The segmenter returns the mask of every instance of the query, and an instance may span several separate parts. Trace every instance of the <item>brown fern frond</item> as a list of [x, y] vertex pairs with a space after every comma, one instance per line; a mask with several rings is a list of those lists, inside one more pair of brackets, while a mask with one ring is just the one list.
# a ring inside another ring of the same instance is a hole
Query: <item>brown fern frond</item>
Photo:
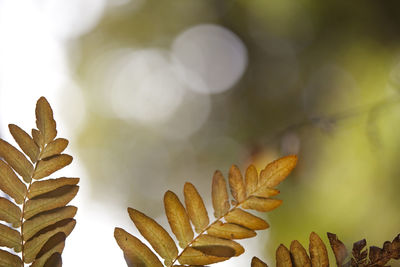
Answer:
[[[337, 266], [344, 267], [374, 267], [385, 266], [391, 259], [396, 260], [400, 260], [400, 233], [395, 237], [392, 242], [388, 241], [384, 242], [383, 247], [381, 248], [373, 246], [369, 247], [369, 252], [366, 248], [366, 241], [365, 239], [358, 241], [353, 244], [352, 255], [351, 259], [348, 259], [349, 252], [343, 243], [339, 240], [335, 234], [327, 233], [331, 249], [332, 249], [335, 256]], [[282, 243], [276, 251], [276, 266], [312, 267], [329, 266], [329, 261], [326, 247], [322, 240], [316, 233], [312, 232], [310, 236], [310, 242], [309, 249], [310, 257], [308, 256], [306, 251], [302, 245], [296, 240], [292, 241], [290, 248], [290, 252]], [[265, 263], [254, 257], [251, 263], [251, 267], [261, 266]]]
[[61, 254], [64, 248], [66, 237], [73, 231], [76, 221], [72, 218], [76, 215], [77, 208], [73, 206], [65, 206], [77, 195], [79, 178], [67, 178], [45, 179], [51, 174], [63, 168], [72, 162], [72, 157], [66, 154], [61, 154], [68, 145], [68, 140], [61, 138], [55, 139], [57, 134], [56, 125], [51, 107], [45, 98], [41, 97], [37, 102], [36, 109], [36, 122], [38, 129], [32, 129], [32, 137], [17, 125], [9, 124], [9, 130], [22, 152], [4, 140], [0, 139], [0, 183], [0, 189], [8, 197], [0, 197], [0, 220], [8, 224], [0, 224], [0, 246], [11, 248], [16, 252], [21, 252], [21, 257], [7, 251], [0, 249], [0, 267], [20, 266], [31, 263], [31, 267], [56, 266], [62, 266]]
[[244, 252], [244, 248], [234, 240], [252, 237], [256, 235], [255, 231], [268, 228], [269, 224], [263, 219], [243, 210], [248, 209], [260, 211], [269, 211], [278, 207], [283, 201], [271, 198], [280, 192], [275, 188], [282, 180], [286, 178], [297, 163], [297, 156], [287, 156], [272, 162], [258, 175], [254, 166], [250, 166], [247, 170], [244, 179], [238, 167], [234, 165], [230, 169], [228, 178], [230, 191], [233, 197], [231, 207], [225, 178], [219, 170], [214, 173], [212, 184], [212, 200], [215, 219], [211, 223], [202, 198], [192, 183], [184, 184], [185, 207], [174, 192], [167, 191], [164, 196], [164, 205], [167, 218], [172, 231], [178, 241], [180, 251], [172, 238], [164, 228], [151, 218], [136, 209], [128, 208], [129, 215], [139, 231], [159, 256], [164, 259], [164, 265], [159, 260], [155, 253], [137, 238], [120, 228], [115, 229], [114, 236], [118, 244], [124, 253], [128, 266], [201, 266], [227, 260]]

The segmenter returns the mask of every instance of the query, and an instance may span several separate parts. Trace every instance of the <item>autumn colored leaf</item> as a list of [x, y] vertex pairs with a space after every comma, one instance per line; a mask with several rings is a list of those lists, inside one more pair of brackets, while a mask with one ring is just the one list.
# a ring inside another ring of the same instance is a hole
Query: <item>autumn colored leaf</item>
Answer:
[[221, 172], [217, 170], [214, 174], [212, 184], [212, 200], [214, 211], [214, 215], [217, 219], [224, 215], [229, 211], [230, 206], [229, 202], [229, 198], [226, 185], [226, 182]]
[[36, 111], [36, 125], [40, 132], [43, 137], [45, 145], [46, 144], [48, 144], [56, 137], [57, 133], [56, 127], [56, 123], [53, 117], [53, 112], [47, 100], [43, 97], [41, 97], [37, 102], [36, 108], [35, 113]]
[[[72, 156], [60, 154], [67, 146], [69, 140], [62, 138], [55, 139], [57, 132], [52, 109], [45, 98], [41, 97], [37, 103], [35, 112], [38, 129], [32, 129], [32, 137], [17, 125], [9, 124], [9, 131], [21, 149], [21, 151], [7, 142], [0, 139], [0, 184], [0, 189], [6, 196], [0, 198], [0, 220], [8, 224], [0, 224], [0, 246], [4, 246], [12, 249], [20, 255], [14, 255], [0, 249], [0, 267], [21, 266], [30, 263], [30, 267], [54, 267], [62, 265], [61, 254], [65, 245], [65, 239], [72, 231], [76, 222], [73, 218], [78, 208], [71, 206], [65, 206], [77, 195], [79, 178], [68, 178], [48, 179], [49, 175], [71, 163]], [[38, 182], [31, 179], [43, 179]]]
[[234, 165], [230, 168], [229, 173], [229, 183], [232, 195], [235, 200], [239, 203], [243, 202], [246, 198], [246, 190], [242, 175], [239, 169], [236, 165]]
[[149, 242], [155, 251], [164, 259], [166, 265], [170, 265], [175, 257], [176, 258], [178, 254], [178, 250], [173, 240], [166, 230], [155, 221], [149, 217], [142, 213], [132, 208], [128, 208], [128, 212], [132, 221], [133, 221], [137, 228], [140, 232]]
[[296, 240], [293, 240], [290, 246], [290, 251], [292, 259], [294, 266], [298, 266], [311, 267], [311, 262], [309, 257], [304, 247]]
[[18, 126], [10, 123], [9, 128], [10, 132], [15, 140], [22, 150], [31, 160], [34, 164], [37, 160], [40, 152], [39, 147], [37, 146], [32, 137]]
[[185, 248], [187, 244], [189, 244], [193, 239], [194, 234], [190, 224], [189, 218], [187, 214], [185, 209], [177, 196], [171, 191], [167, 191], [164, 196], [164, 205], [166, 214], [172, 231], [175, 235], [179, 241], [179, 247]]
[[348, 255], [347, 249], [343, 243], [338, 239], [336, 235], [328, 232], [327, 234], [330, 244], [335, 256], [336, 262], [338, 266], [342, 266], [343, 265], [345, 260]]
[[[178, 252], [173, 240], [162, 226], [149, 217], [135, 209], [128, 208], [128, 213], [139, 231], [159, 256], [165, 259], [166, 266], [201, 266], [227, 260], [232, 257], [239, 256], [244, 252], [244, 248], [234, 240], [248, 238], [256, 236], [256, 231], [268, 228], [269, 224], [263, 219], [240, 208], [262, 211], [270, 211], [281, 205], [282, 201], [271, 197], [279, 194], [279, 190], [266, 185], [275, 186], [285, 178], [297, 162], [297, 156], [290, 156], [273, 163], [273, 170], [267, 166], [268, 179], [262, 183], [254, 166], [248, 167], [244, 180], [238, 167], [234, 165], [230, 168], [228, 178], [230, 191], [234, 200], [230, 206], [226, 180], [220, 171], [216, 171], [213, 176], [211, 191], [215, 220], [211, 223], [202, 198], [193, 184], [185, 183], [183, 191], [186, 209], [182, 204], [177, 195], [171, 191], [167, 191], [164, 196], [165, 213], [172, 231], [183, 251]], [[154, 260], [155, 255], [150, 249], [124, 230], [115, 228], [115, 237], [124, 254], [128, 266], [159, 266], [159, 261]], [[192, 224], [198, 234], [194, 236]], [[266, 266], [255, 260], [259, 266]]]
[[276, 251], [276, 266], [279, 267], [291, 267], [292, 265], [292, 263], [290, 253], [288, 249], [282, 244], [281, 244]]
[[140, 240], [126, 232], [126, 231], [120, 228], [115, 228], [114, 236], [118, 244], [123, 251], [126, 257], [133, 266], [140, 266], [142, 265], [150, 267], [161, 267], [163, 266], [156, 255], [144, 244]]
[[253, 257], [251, 263], [251, 267], [268, 267], [268, 265], [256, 257]]
[[190, 219], [195, 227], [195, 232], [199, 233], [209, 225], [209, 219], [208, 214], [203, 201], [196, 188], [190, 183], [185, 183], [184, 188], [184, 193], [186, 209]]

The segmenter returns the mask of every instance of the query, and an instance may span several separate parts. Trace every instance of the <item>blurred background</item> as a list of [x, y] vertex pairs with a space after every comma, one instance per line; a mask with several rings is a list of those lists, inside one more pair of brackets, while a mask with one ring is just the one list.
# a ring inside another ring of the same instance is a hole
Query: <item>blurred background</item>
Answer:
[[271, 265], [275, 265], [274, 252], [281, 242], [287, 246], [296, 238], [307, 247], [309, 233], [314, 230], [327, 242], [326, 232], [334, 232], [349, 247], [356, 241], [366, 237], [368, 244], [381, 246], [384, 241], [393, 239], [400, 231], [400, 169], [398, 161], [400, 155], [400, 1], [289, 1], [237, 0], [233, 1], [189, 0], [160, 1], [152, 0], [0, 0], [0, 133], [3, 139], [12, 140], [7, 128], [8, 123], [16, 123], [26, 130], [35, 126], [34, 109], [36, 101], [42, 95], [48, 99], [54, 110], [60, 136], [70, 139], [69, 152], [75, 157], [67, 175], [81, 177], [81, 189], [73, 204], [79, 207], [76, 229], [67, 240], [63, 260], [65, 266], [125, 266], [123, 256], [113, 237], [114, 226], [123, 227], [133, 234], [137, 232], [126, 211], [127, 206], [134, 207], [155, 218], [169, 230], [163, 210], [162, 198], [165, 190], [172, 190], [181, 197], [185, 180], [195, 184], [211, 211], [211, 182], [214, 171], [219, 168], [226, 176], [230, 166], [236, 163], [243, 171], [253, 162], [259, 170], [272, 160], [288, 154], [298, 154], [299, 160], [297, 168], [279, 187], [284, 203], [280, 208], [263, 216], [271, 224], [271, 229], [259, 233], [258, 237], [242, 242], [247, 252], [239, 258], [214, 266], [250, 266], [251, 257], [257, 256]]

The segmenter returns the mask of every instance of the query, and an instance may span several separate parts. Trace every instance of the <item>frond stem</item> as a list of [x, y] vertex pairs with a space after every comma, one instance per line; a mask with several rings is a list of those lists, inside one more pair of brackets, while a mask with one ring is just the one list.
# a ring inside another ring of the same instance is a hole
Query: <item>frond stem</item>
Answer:
[[173, 266], [175, 263], [186, 250], [190, 247], [191, 247], [194, 242], [207, 231], [213, 225], [218, 222], [228, 214], [237, 208], [247, 200], [247, 197], [244, 201], [235, 205], [227, 212], [223, 215], [221, 216], [211, 223], [206, 227], [190, 242], [185, 247], [172, 262], [169, 266]]

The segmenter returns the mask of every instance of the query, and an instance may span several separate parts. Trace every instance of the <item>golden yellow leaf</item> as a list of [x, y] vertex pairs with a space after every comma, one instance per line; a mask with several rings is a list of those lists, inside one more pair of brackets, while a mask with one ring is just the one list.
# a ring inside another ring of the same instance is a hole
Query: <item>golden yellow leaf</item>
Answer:
[[[136, 266], [157, 267], [163, 267], [163, 264], [159, 260], [157, 256], [144, 244], [140, 240], [126, 232], [126, 231], [120, 228], [115, 228], [114, 236], [119, 246], [123, 251], [126, 257], [130, 262], [135, 263], [141, 263], [145, 265], [138, 265]], [[136, 265], [131, 265], [134, 266]]]
[[43, 97], [42, 97], [37, 101], [35, 113], [36, 113], [36, 123], [37, 127], [43, 136], [44, 141], [45, 145], [49, 143], [57, 136], [56, 123], [53, 117], [53, 112], [47, 100]]
[[57, 189], [53, 191], [39, 196], [26, 202], [24, 214], [24, 218], [27, 219], [42, 212], [65, 206], [67, 204], [73, 199], [79, 190], [79, 186], [73, 185], [68, 185]]
[[276, 252], [276, 266], [279, 267], [292, 267], [292, 263], [290, 253], [288, 249], [282, 244], [278, 247], [278, 248]]
[[227, 260], [230, 257], [220, 257], [209, 255], [206, 254], [199, 250], [189, 247], [187, 249], [183, 251], [179, 258], [179, 263], [181, 264], [196, 265], [201, 265], [210, 264]]
[[0, 267], [19, 267], [24, 266], [21, 264], [23, 264], [20, 258], [17, 256], [6, 251], [0, 249]]
[[171, 229], [177, 238], [179, 242], [179, 246], [183, 248], [192, 241], [194, 234], [187, 214], [185, 209], [176, 194], [171, 191], [167, 191], [164, 196], [164, 202], [165, 212], [167, 216]]
[[282, 200], [265, 198], [257, 197], [249, 197], [241, 206], [245, 209], [251, 209], [256, 210], [262, 212], [267, 212], [272, 210], [278, 207], [282, 204]]
[[260, 172], [259, 180], [259, 184], [262, 187], [266, 187], [273, 188], [275, 187], [286, 178], [296, 165], [297, 163], [297, 156], [293, 155], [283, 157], [267, 165], [265, 169]]
[[221, 257], [228, 257], [239, 256], [244, 252], [244, 248], [238, 243], [234, 241], [213, 236], [204, 234], [198, 237], [193, 243], [192, 247], [196, 249], [201, 251], [206, 254]]
[[35, 261], [34, 261], [30, 267], [42, 267], [47, 261], [54, 253], [59, 253], [61, 254], [64, 248], [65, 244], [65, 239], [66, 237], [64, 233], [60, 232], [50, 238], [45, 244], [37, 256]]
[[58, 138], [47, 144], [43, 150], [40, 154], [39, 159], [44, 159], [52, 156], [57, 155], [61, 153], [65, 150], [68, 145], [69, 141], [66, 139], [62, 138]]
[[240, 225], [252, 230], [259, 230], [266, 229], [270, 226], [269, 225], [266, 221], [252, 214], [242, 210], [238, 208], [235, 209], [231, 211], [224, 217], [227, 222]]
[[313, 231], [310, 235], [310, 239], [309, 250], [311, 261], [311, 265], [314, 267], [324, 267], [329, 266], [329, 260], [326, 247], [325, 245], [319, 236], [314, 232]]
[[0, 140], [0, 157], [1, 157], [20, 175], [21, 175], [24, 180], [28, 183], [31, 181], [31, 177], [33, 172], [33, 166], [29, 161], [24, 155], [24, 154], [7, 142], [1, 139]]
[[38, 161], [33, 177], [35, 179], [40, 179], [46, 177], [60, 169], [68, 165], [72, 162], [72, 157], [69, 155], [65, 154], [61, 154], [56, 156]]
[[53, 254], [52, 254], [50, 258], [48, 259], [43, 267], [62, 267], [62, 261], [61, 254], [57, 252]]
[[22, 233], [24, 241], [28, 240], [41, 230], [49, 226], [66, 219], [73, 218], [77, 212], [77, 208], [73, 206], [67, 206], [37, 216], [31, 219], [25, 221]]
[[209, 219], [208, 214], [204, 204], [203, 200], [196, 189], [193, 184], [189, 183], [185, 183], [184, 188], [184, 193], [186, 209], [189, 217], [193, 224], [197, 233], [199, 233], [209, 225]]
[[5, 246], [10, 248], [14, 248], [15, 252], [20, 252], [21, 250], [21, 236], [19, 232], [9, 227], [2, 224], [0, 224], [0, 246]]
[[252, 195], [257, 189], [258, 183], [258, 175], [257, 170], [254, 165], [250, 165], [247, 169], [245, 174], [245, 178], [246, 194], [248, 196]]
[[311, 262], [309, 257], [304, 247], [296, 240], [295, 240], [291, 242], [290, 249], [291, 254], [293, 261], [294, 266], [297, 267], [311, 267]]
[[49, 192], [66, 185], [74, 185], [78, 184], [79, 180], [79, 178], [72, 178], [60, 177], [62, 178], [53, 179], [49, 179], [41, 181], [37, 181], [33, 183], [32, 184], [28, 193], [28, 198], [31, 199], [35, 197]]
[[251, 267], [267, 267], [269, 266], [262, 261], [256, 257], [253, 257], [251, 263]]
[[17, 204], [22, 204], [24, 200], [24, 198], [26, 194], [27, 189], [24, 183], [19, 179], [11, 168], [4, 161], [0, 160], [0, 189], [5, 193], [14, 199]]
[[0, 197], [0, 220], [10, 223], [15, 227], [19, 227], [21, 223], [21, 209], [13, 203], [7, 199], [2, 197]]
[[236, 165], [234, 165], [230, 168], [229, 173], [229, 182], [230, 188], [232, 195], [237, 202], [239, 203], [243, 202], [246, 198], [246, 189], [244, 183], [243, 178], [239, 169]]
[[208, 234], [214, 236], [227, 239], [242, 239], [251, 237], [256, 236], [256, 233], [252, 230], [246, 228], [239, 225], [234, 224], [230, 223], [223, 223], [220, 221], [218, 221], [212, 225], [211, 226], [207, 231]]
[[34, 261], [36, 256], [47, 241], [53, 236], [59, 232], [64, 233], [66, 237], [71, 233], [75, 226], [76, 222], [74, 219], [69, 219], [64, 222], [60, 222], [57, 224], [52, 225], [52, 230], [47, 231], [31, 239], [24, 244], [24, 260], [26, 263], [30, 263]]
[[39, 148], [34, 141], [31, 136], [19, 127], [17, 125], [11, 124], [10, 123], [9, 128], [10, 132], [17, 143], [25, 154], [30, 158], [32, 162], [36, 162], [38, 158], [39, 152]]
[[217, 170], [214, 174], [212, 182], [212, 200], [214, 211], [214, 215], [217, 219], [223, 216], [229, 211], [230, 207], [228, 194], [226, 186], [226, 182], [221, 172]]
[[131, 208], [128, 208], [128, 212], [131, 219], [139, 230], [143, 237], [145, 237], [154, 249], [165, 261], [165, 265], [171, 265], [172, 261], [178, 254], [178, 250], [173, 239], [171, 237], [166, 230], [155, 221], [141, 212]]
[[45, 145], [44, 143], [44, 139], [42, 134], [41, 133], [41, 132], [36, 129], [32, 129], [32, 137], [34, 141], [39, 148], [43, 149]]
[[278, 189], [266, 187], [260, 187], [259, 189], [252, 194], [252, 196], [267, 198], [278, 195], [281, 192]]

